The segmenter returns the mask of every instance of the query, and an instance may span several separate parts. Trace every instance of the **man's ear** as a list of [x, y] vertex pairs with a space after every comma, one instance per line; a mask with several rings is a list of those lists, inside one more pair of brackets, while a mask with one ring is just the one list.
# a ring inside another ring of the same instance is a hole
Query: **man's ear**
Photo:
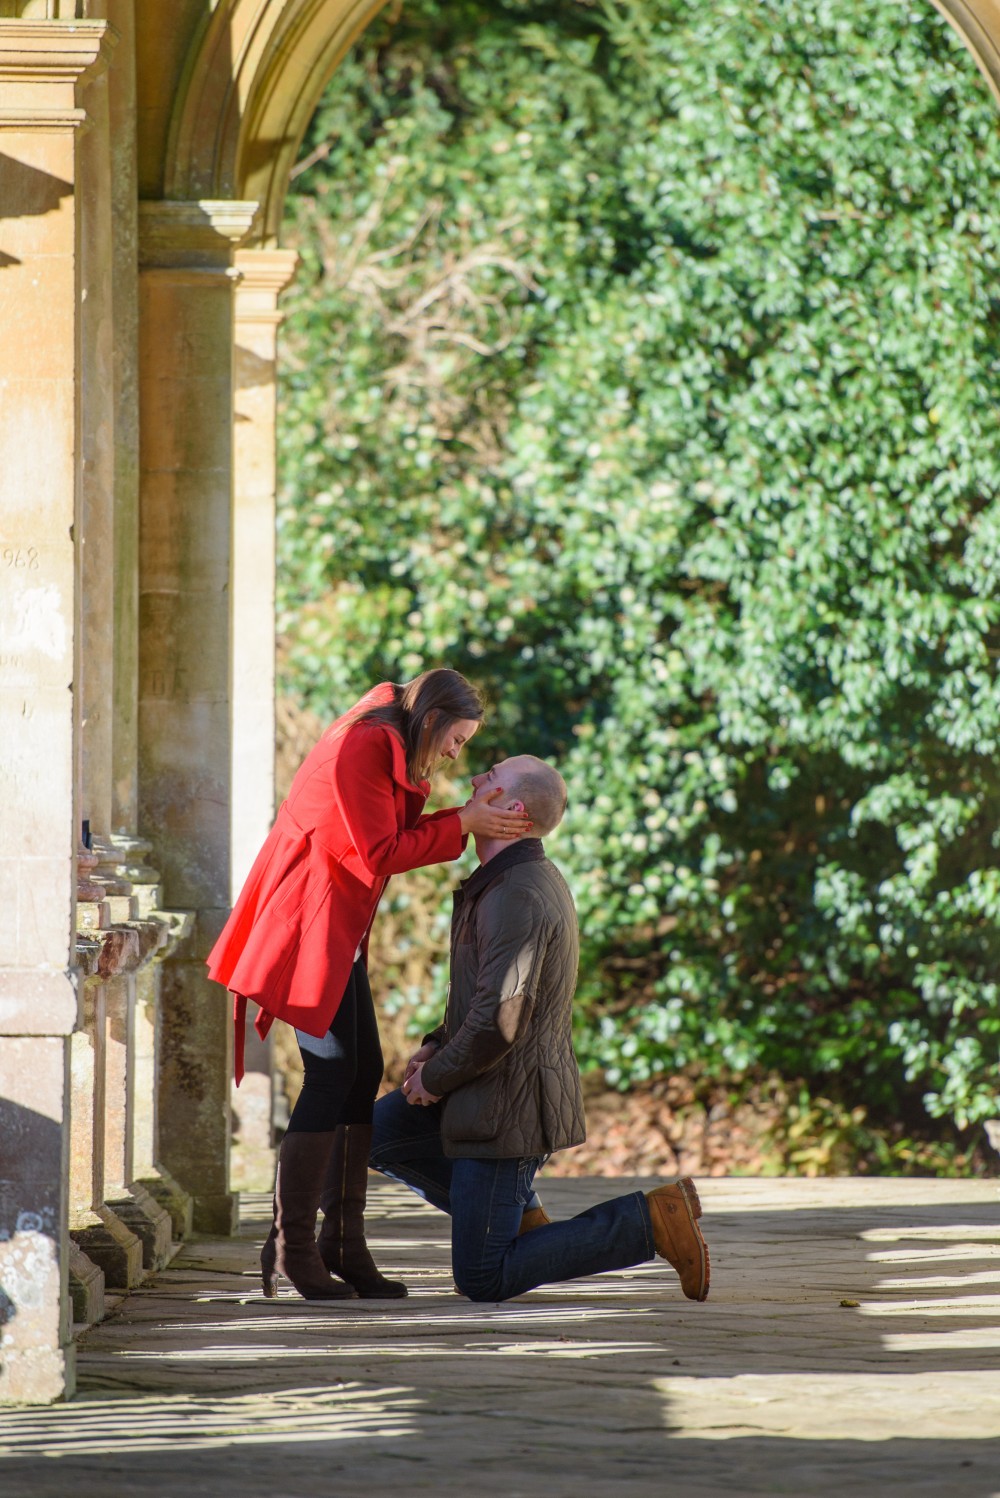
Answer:
[[520, 813], [525, 811], [525, 807], [523, 802], [519, 800], [514, 800], [508, 804], [506, 809], [518, 812]]

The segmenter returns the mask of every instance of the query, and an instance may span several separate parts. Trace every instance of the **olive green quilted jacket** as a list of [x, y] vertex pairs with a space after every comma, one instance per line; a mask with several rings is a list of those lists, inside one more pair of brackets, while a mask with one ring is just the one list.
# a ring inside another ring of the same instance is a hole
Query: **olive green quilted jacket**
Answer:
[[456, 892], [451, 935], [451, 978], [445, 1022], [429, 1038], [441, 1047], [423, 1066], [422, 1083], [428, 1092], [444, 1097], [442, 1132], [445, 1153], [450, 1157], [498, 1158], [539, 1156], [580, 1143], [586, 1136], [580, 1077], [572, 1046], [572, 1008], [578, 966], [578, 928], [574, 904], [567, 884], [538, 839], [525, 839], [509, 846], [470, 876]]

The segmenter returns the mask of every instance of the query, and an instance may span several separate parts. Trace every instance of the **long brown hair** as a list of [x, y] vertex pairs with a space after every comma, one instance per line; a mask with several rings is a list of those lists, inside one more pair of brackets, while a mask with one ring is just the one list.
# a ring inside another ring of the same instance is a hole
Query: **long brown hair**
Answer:
[[449, 668], [433, 668], [407, 683], [394, 686], [394, 701], [362, 713], [357, 721], [386, 723], [400, 733], [405, 746], [407, 771], [412, 782], [416, 783], [428, 776], [436, 756], [434, 752], [454, 723], [460, 720], [482, 721], [485, 715], [485, 700], [481, 691], [458, 672]]

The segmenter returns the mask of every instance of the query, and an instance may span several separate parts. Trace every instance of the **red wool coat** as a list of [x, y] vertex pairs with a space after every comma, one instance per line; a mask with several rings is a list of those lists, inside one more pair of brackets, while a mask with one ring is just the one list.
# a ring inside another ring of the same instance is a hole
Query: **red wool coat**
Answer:
[[[276, 1018], [317, 1037], [325, 1035], [339, 1006], [359, 944], [367, 956], [368, 929], [390, 875], [459, 857], [465, 845], [457, 808], [422, 816], [429, 783], [412, 784], [407, 774], [403, 741], [388, 725], [350, 722], [358, 707], [331, 726], [304, 760], [220, 936], [208, 958], [209, 976], [235, 993], [236, 1082], [243, 1076], [243, 1038], [247, 998], [260, 1007], [255, 1028], [263, 1038]], [[366, 708], [391, 701], [392, 687], [383, 683], [361, 700]]]

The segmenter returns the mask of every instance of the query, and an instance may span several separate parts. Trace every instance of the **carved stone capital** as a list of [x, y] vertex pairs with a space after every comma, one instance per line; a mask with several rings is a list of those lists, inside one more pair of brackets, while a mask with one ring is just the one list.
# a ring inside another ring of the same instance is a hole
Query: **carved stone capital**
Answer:
[[147, 201], [139, 201], [139, 258], [142, 269], [189, 269], [227, 272], [231, 270], [233, 251], [251, 231], [258, 208], [257, 202], [230, 200], [175, 201], [171, 200]]
[[238, 323], [260, 323], [278, 326], [283, 319], [283, 314], [277, 307], [278, 298], [294, 277], [300, 260], [296, 251], [285, 249], [238, 249], [234, 256], [234, 267], [242, 274], [237, 296], [236, 315]]
[[75, 129], [86, 121], [86, 111], [79, 107], [81, 88], [106, 66], [118, 35], [106, 21], [42, 22], [6, 22], [0, 30], [0, 128], [28, 129]]

